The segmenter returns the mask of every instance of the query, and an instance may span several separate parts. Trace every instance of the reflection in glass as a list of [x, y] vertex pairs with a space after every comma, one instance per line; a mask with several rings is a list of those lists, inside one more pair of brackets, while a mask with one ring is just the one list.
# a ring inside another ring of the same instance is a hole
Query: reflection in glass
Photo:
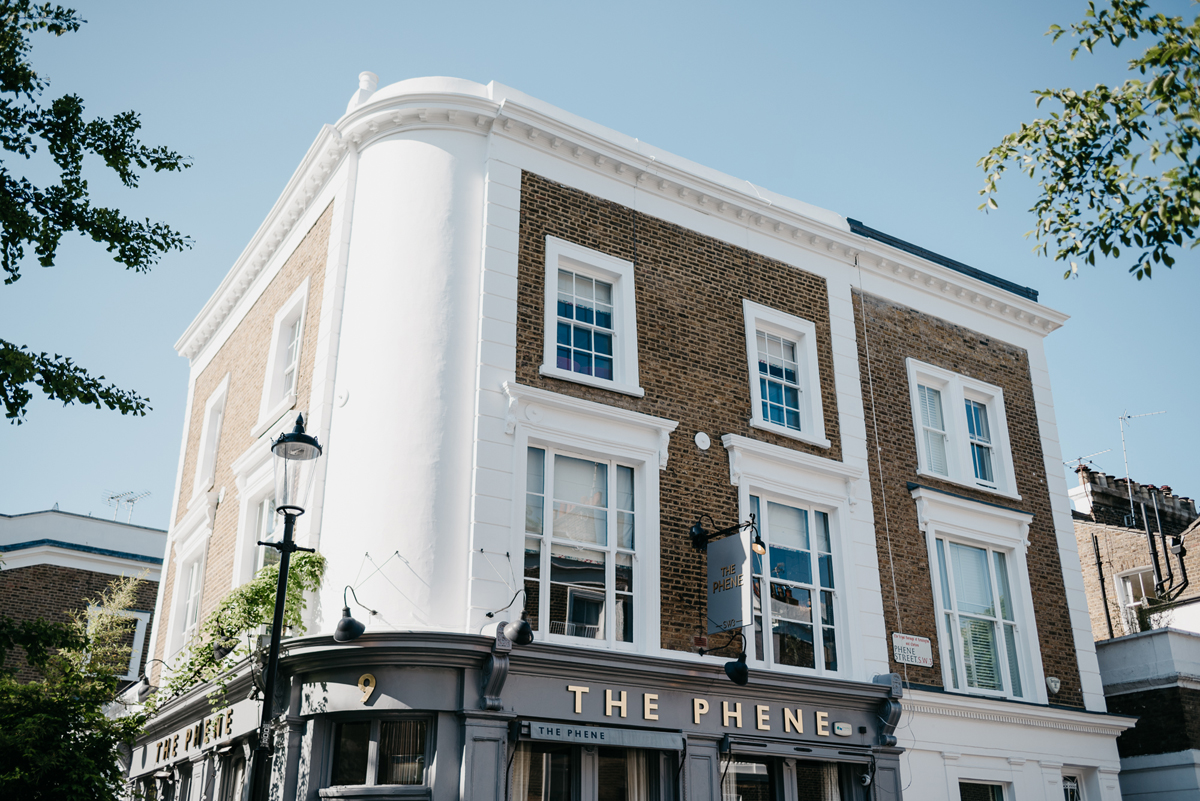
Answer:
[[334, 741], [333, 766], [330, 785], [362, 785], [366, 783], [368, 751], [371, 725], [368, 720], [335, 724]]
[[405, 720], [400, 721], [385, 721], [381, 723], [378, 757], [377, 785], [424, 785], [425, 751], [427, 720]]

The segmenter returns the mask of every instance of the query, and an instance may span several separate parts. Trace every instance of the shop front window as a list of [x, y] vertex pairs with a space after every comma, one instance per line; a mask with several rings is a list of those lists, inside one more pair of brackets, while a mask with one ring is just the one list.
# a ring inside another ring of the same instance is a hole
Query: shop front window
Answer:
[[333, 786], [388, 785], [422, 785], [426, 784], [427, 746], [431, 741], [428, 735], [429, 721], [420, 719], [338, 722], [334, 726], [332, 770], [329, 784]]
[[[600, 801], [665, 801], [674, 796], [663, 791], [664, 779], [671, 780], [674, 774], [664, 776], [662, 751], [612, 747], [583, 748], [566, 744], [527, 741], [521, 743], [514, 754], [512, 768], [512, 800], [517, 801], [570, 801], [578, 797], [593, 797]], [[594, 788], [582, 788], [585, 775], [597, 784]]]

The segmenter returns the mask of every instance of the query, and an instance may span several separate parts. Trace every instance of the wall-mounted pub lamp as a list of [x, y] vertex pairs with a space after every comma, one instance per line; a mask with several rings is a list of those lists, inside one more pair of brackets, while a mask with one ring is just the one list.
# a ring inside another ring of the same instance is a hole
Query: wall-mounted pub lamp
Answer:
[[742, 649], [736, 659], [725, 664], [724, 669], [729, 679], [734, 683], [740, 686], [747, 685], [749, 676], [749, 669], [746, 662], [747, 656], [745, 649], [745, 637], [741, 630], [734, 632], [729, 641], [719, 649], [699, 649], [699, 654], [703, 656], [715, 650], [724, 650], [737, 638], [741, 638], [742, 644]]
[[698, 551], [706, 552], [708, 543], [715, 539], [736, 533], [748, 528], [753, 530], [754, 536], [750, 547], [755, 553], [762, 555], [766, 554], [766, 547], [762, 540], [756, 524], [755, 515], [751, 514], [748, 522], [744, 522], [710, 532], [703, 527], [703, 521], [706, 517], [712, 526], [716, 529], [716, 524], [712, 517], [706, 513], [702, 513], [689, 531], [693, 546]]
[[169, 665], [165, 661], [155, 658], [150, 658], [146, 663], [147, 673], [142, 675], [135, 685], [133, 689], [137, 703], [144, 703], [157, 688], [149, 683], [148, 674], [150, 664], [156, 662], [169, 669]]
[[[346, 596], [347, 592], [355, 598], [356, 603], [362, 606], [361, 602], [357, 597], [353, 587], [348, 585], [344, 589], [343, 597], [344, 605], [342, 617], [335, 629], [333, 639], [339, 643], [352, 641], [362, 635], [365, 630], [365, 624], [358, 621], [351, 616], [348, 601]], [[378, 614], [376, 610], [368, 609], [367, 611], [372, 615]]]

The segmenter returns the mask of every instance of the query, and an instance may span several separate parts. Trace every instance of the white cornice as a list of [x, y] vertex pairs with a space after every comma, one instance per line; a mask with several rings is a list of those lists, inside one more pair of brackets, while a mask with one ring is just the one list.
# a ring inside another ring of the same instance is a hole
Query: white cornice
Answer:
[[506, 432], [512, 434], [516, 428], [520, 408], [523, 403], [528, 417], [532, 406], [534, 416], [538, 417], [535, 404], [559, 409], [646, 430], [653, 433], [657, 437], [659, 445], [659, 469], [666, 469], [670, 434], [678, 427], [678, 422], [552, 392], [512, 382], [504, 381], [501, 387], [508, 399], [508, 410], [506, 420]]
[[327, 123], [322, 128], [269, 213], [218, 288], [175, 345], [176, 352], [193, 360], [234, 309], [290, 232], [322, 190], [348, 149], [337, 129]]
[[1114, 737], [1136, 724], [1136, 718], [1005, 702], [979, 697], [911, 691], [902, 701], [904, 716], [920, 714], [976, 720], [991, 723], [1000, 723]]
[[546, 105], [543, 111], [509, 97], [498, 101], [480, 95], [487, 91], [503, 93], [507, 90], [494, 84], [476, 94], [447, 91], [424, 91], [395, 95], [383, 89], [332, 125], [324, 125], [268, 215], [215, 293], [174, 346], [179, 353], [193, 360], [219, 329], [322, 190], [350, 148], [361, 149], [382, 138], [415, 129], [451, 130], [503, 137], [539, 149], [603, 175], [753, 231], [851, 265], [888, 280], [901, 281], [966, 308], [1044, 336], [1066, 322], [1065, 314], [875, 240], [852, 233], [842, 216], [763, 189], [648, 146]]

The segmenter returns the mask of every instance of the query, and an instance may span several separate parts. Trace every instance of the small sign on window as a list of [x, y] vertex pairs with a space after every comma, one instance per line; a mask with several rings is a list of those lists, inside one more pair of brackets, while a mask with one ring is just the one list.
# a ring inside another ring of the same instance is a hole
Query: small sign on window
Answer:
[[894, 661], [903, 664], [909, 664], [927, 667], [933, 667], [931, 639], [893, 632], [892, 637]]

